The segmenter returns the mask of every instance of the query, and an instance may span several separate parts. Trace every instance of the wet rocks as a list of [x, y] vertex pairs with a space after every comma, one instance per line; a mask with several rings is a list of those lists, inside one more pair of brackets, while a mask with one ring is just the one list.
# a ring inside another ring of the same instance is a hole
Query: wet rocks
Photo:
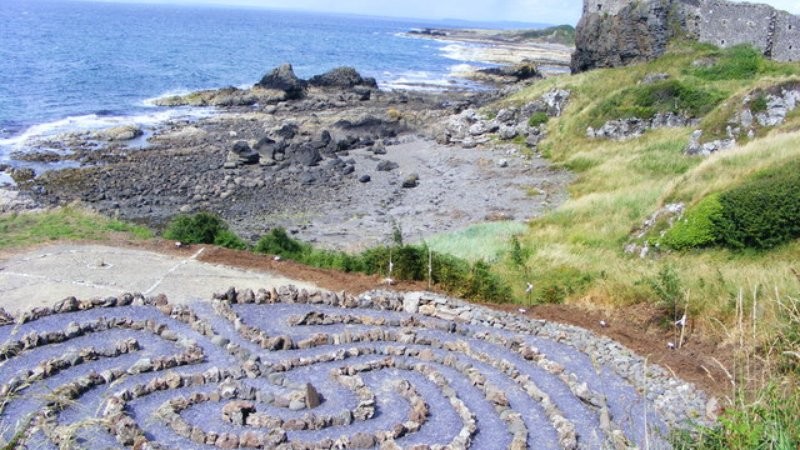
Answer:
[[106, 141], [128, 141], [139, 137], [143, 135], [143, 131], [139, 126], [132, 124], [110, 128], [96, 133], [93, 138]]

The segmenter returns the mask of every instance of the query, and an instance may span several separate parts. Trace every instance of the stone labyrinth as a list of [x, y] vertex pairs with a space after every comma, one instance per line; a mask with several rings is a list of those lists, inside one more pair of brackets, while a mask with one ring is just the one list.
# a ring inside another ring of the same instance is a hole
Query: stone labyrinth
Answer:
[[458, 449], [546, 449], [669, 448], [664, 437], [668, 429], [703, 417], [705, 397], [693, 387], [674, 378], [613, 342], [580, 329], [501, 313], [427, 293], [371, 292], [357, 296], [283, 288], [257, 291], [231, 289], [207, 302], [172, 306], [163, 295], [150, 298], [134, 295], [81, 301], [70, 297], [49, 308], [39, 308], [14, 318], [4, 312], [0, 318], [0, 439], [12, 448], [46, 449], [69, 448], [199, 449], [268, 448], [291, 449], [369, 448]]

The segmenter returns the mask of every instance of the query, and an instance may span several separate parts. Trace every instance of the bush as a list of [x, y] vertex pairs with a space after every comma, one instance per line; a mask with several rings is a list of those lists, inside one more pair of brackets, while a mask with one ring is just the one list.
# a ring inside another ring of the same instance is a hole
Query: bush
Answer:
[[276, 228], [260, 239], [255, 248], [256, 252], [276, 255], [314, 267], [375, 275], [390, 276], [396, 280], [417, 281], [429, 281], [429, 257], [431, 272], [430, 276], [432, 282], [451, 294], [469, 299], [500, 303], [509, 301], [511, 297], [511, 290], [498, 276], [491, 272], [488, 264], [481, 262], [472, 264], [462, 259], [429, 251], [428, 246], [399, 245], [369, 249], [357, 255], [352, 255], [342, 252], [315, 249], [311, 246], [293, 239], [282, 228]]
[[534, 301], [547, 304], [558, 304], [562, 303], [570, 296], [582, 291], [591, 283], [593, 279], [592, 275], [570, 266], [562, 265], [550, 268], [538, 277], [532, 294]]
[[666, 246], [678, 250], [711, 246], [718, 242], [719, 234], [716, 224], [722, 216], [723, 207], [717, 194], [705, 198], [687, 212], [685, 216], [670, 228], [659, 242]]
[[538, 127], [543, 124], [547, 123], [549, 120], [549, 116], [544, 112], [535, 112], [529, 119], [527, 124], [531, 127]]
[[759, 174], [752, 180], [737, 188], [722, 194], [719, 198], [723, 213], [714, 221], [723, 245], [735, 248], [769, 249], [800, 237], [800, 161], [795, 161], [781, 167], [764, 171]]
[[236, 250], [246, 250], [248, 247], [247, 243], [245, 242], [234, 233], [231, 231], [226, 229], [218, 232], [214, 239], [213, 244], [218, 246]]
[[684, 298], [684, 294], [681, 280], [675, 269], [670, 265], [665, 265], [660, 270], [656, 277], [645, 279], [644, 281], [655, 295], [657, 298], [656, 306], [660, 309], [667, 321], [678, 320], [677, 313], [680, 304]]
[[164, 233], [165, 238], [188, 244], [214, 244], [217, 236], [224, 232], [228, 232], [227, 224], [219, 217], [210, 213], [202, 212], [192, 216], [181, 215], [174, 218], [168, 225]]
[[257, 243], [254, 250], [259, 253], [275, 255], [292, 259], [301, 257], [303, 253], [311, 251], [310, 246], [305, 245], [289, 237], [285, 229], [281, 228], [274, 228], [266, 235], [261, 238]]

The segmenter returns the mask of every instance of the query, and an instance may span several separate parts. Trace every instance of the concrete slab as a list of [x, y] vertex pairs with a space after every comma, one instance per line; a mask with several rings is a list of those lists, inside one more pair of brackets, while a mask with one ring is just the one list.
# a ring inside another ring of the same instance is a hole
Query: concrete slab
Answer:
[[67, 296], [86, 297], [117, 295], [128, 292], [140, 292], [146, 295], [166, 294], [173, 303], [183, 303], [200, 299], [208, 299], [213, 292], [221, 292], [232, 286], [255, 289], [265, 287], [292, 284], [302, 288], [316, 289], [311, 283], [295, 281], [273, 273], [250, 271], [205, 263], [195, 260], [205, 250], [201, 247], [190, 257], [184, 259], [146, 251], [96, 245], [71, 245], [67, 244], [39, 248], [29, 252], [0, 259], [0, 306], [11, 312], [17, 312], [39, 306], [49, 306]]

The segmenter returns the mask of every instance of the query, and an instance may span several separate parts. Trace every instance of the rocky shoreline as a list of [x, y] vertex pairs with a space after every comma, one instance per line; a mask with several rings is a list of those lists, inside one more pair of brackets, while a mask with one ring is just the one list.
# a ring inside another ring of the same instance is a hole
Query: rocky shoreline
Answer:
[[29, 153], [26, 158], [51, 163], [70, 162], [79, 166], [36, 175], [30, 171], [13, 171], [19, 190], [14, 208], [21, 209], [19, 197], [27, 200], [26, 206], [54, 207], [78, 201], [104, 214], [160, 228], [176, 214], [209, 211], [219, 214], [245, 239], [253, 241], [276, 226], [284, 227], [301, 239], [326, 247], [353, 251], [388, 242], [394, 228], [400, 227], [410, 242], [477, 223], [494, 220], [527, 220], [564, 201], [568, 175], [553, 169], [534, 153], [540, 130], [528, 127], [524, 113], [505, 113], [497, 120], [482, 116], [476, 109], [501, 95], [499, 91], [422, 93], [380, 91], [374, 80], [362, 78], [353, 68], [340, 68], [308, 80], [298, 80], [289, 64], [273, 70], [251, 89], [229, 88], [161, 99], [163, 106], [214, 106], [219, 112], [207, 118], [167, 122], [151, 136], [141, 137], [142, 131], [132, 126], [92, 133], [77, 133], [41, 144], [58, 150]]

